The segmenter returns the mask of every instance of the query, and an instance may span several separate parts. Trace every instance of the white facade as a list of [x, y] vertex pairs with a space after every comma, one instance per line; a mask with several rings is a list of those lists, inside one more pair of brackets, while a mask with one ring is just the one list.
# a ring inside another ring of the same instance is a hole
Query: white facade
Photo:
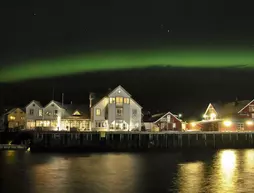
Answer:
[[113, 90], [109, 95], [103, 98], [96, 104], [91, 108], [91, 125], [93, 130], [124, 130], [128, 131], [135, 130], [141, 130], [141, 120], [142, 116], [141, 112], [142, 108], [134, 99], [132, 99], [130, 95], [123, 87], [119, 86]]
[[43, 120], [43, 108], [39, 102], [34, 100], [30, 102], [26, 107], [26, 128], [31, 129], [31, 128], [35, 128], [36, 126], [35, 127], [36, 123], [36, 120]]
[[67, 131], [72, 129], [83, 130], [88, 130], [90, 126], [89, 125], [90, 120], [82, 114], [77, 110], [69, 110], [69, 112], [66, 104], [66, 106], [62, 106], [62, 104], [56, 101], [51, 100], [45, 107], [41, 106], [39, 102], [35, 101], [32, 101], [28, 106], [27, 104], [26, 111], [27, 115], [26, 126], [27, 129], [31, 129], [40, 128], [44, 130], [67, 130]]

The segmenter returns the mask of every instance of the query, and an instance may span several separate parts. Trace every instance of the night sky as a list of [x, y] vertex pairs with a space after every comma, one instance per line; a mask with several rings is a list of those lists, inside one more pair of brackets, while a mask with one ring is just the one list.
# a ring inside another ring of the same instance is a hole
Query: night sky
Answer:
[[20, 105], [25, 106], [30, 100], [35, 99], [45, 103], [52, 99], [52, 91], [55, 87], [55, 100], [61, 100], [61, 93], [65, 92], [65, 102], [88, 103], [88, 95], [90, 91], [102, 94], [108, 90], [122, 84], [143, 107], [148, 110], [171, 111], [188, 115], [198, 114], [200, 109], [205, 108], [208, 102], [225, 101], [235, 100], [236, 96], [240, 99], [251, 99], [254, 95], [253, 87], [254, 77], [254, 27], [253, 23], [254, 15], [252, 5], [247, 1], [232, 1], [215, 0], [211, 1], [193, 0], [119, 1], [63, 1], [55, 0], [21, 1], [16, 0], [6, 2], [2, 7], [1, 15], [4, 19], [1, 25], [2, 33], [0, 65], [1, 106]]

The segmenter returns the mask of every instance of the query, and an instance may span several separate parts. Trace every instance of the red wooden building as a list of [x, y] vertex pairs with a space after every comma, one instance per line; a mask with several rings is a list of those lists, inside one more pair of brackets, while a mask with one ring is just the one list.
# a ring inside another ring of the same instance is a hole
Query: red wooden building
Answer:
[[146, 128], [146, 130], [155, 130], [157, 129], [159, 131], [180, 131], [185, 130], [185, 126], [186, 124], [179, 118], [180, 117], [171, 113], [172, 112], [168, 112], [166, 113], [162, 113], [156, 114], [144, 119], [144, 125]]
[[188, 129], [192, 130], [211, 131], [254, 131], [254, 100], [251, 101], [247, 100], [240, 101], [236, 100], [236, 101], [230, 103], [222, 104], [214, 104], [210, 103], [207, 108], [203, 116], [203, 121], [193, 122], [188, 125]]

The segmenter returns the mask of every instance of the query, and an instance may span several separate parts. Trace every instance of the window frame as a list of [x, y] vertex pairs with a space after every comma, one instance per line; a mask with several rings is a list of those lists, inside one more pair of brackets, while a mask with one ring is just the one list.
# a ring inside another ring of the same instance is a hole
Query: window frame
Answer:
[[[101, 109], [100, 108], [96, 108], [95, 113], [96, 116], [101, 116]], [[98, 112], [99, 112], [99, 113], [98, 114]]]

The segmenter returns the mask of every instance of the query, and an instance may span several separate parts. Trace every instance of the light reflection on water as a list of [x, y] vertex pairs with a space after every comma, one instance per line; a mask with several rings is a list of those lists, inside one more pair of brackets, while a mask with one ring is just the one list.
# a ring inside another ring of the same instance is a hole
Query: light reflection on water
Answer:
[[254, 149], [247, 149], [245, 150], [222, 150], [215, 152], [204, 152], [141, 154], [94, 154], [90, 155], [74, 154], [35, 154], [18, 152], [12, 151], [0, 152], [0, 192], [18, 193], [50, 193], [54, 192], [69, 193], [83, 192], [96, 193], [109, 193], [113, 192], [126, 193], [174, 192], [189, 193], [209, 192], [216, 193], [253, 192], [254, 188]]

